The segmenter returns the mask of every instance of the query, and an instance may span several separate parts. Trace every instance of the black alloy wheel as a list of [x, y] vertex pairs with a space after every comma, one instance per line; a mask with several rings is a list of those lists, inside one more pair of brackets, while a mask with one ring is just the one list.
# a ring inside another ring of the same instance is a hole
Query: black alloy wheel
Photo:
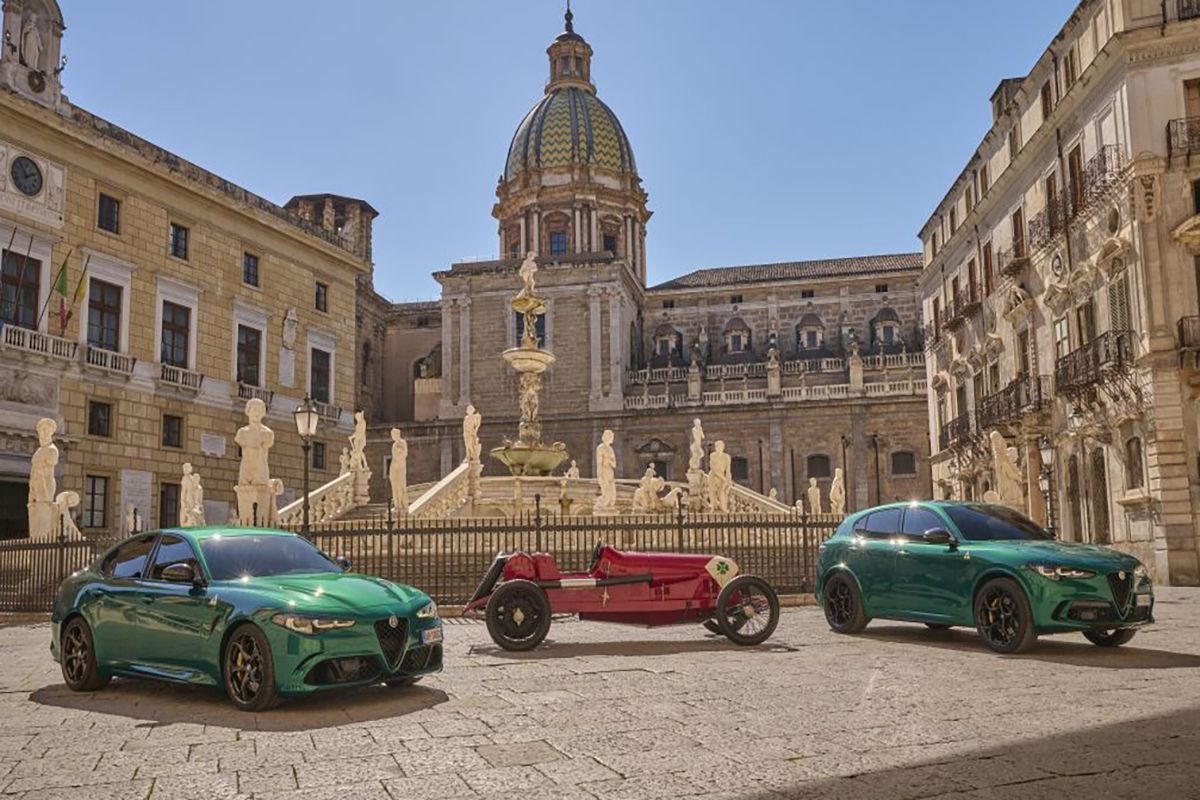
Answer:
[[740, 646], [755, 646], [767, 640], [774, 632], [779, 622], [780, 608], [778, 598], [772, 587], [762, 578], [750, 575], [740, 575], [725, 585], [717, 599], [715, 620], [721, 632], [732, 642]]
[[835, 574], [827, 579], [824, 589], [823, 606], [828, 626], [835, 632], [843, 634], [855, 634], [861, 632], [870, 621], [865, 613], [860, 592], [855, 581], [847, 575]]
[[515, 651], [526, 651], [534, 648], [543, 641], [549, 630], [551, 619], [551, 609], [544, 591], [534, 583], [524, 580], [512, 580], [501, 584], [489, 599], [486, 610], [486, 621], [488, 632], [495, 643], [506, 650]]
[[1137, 632], [1137, 628], [1119, 628], [1121, 629], [1097, 630], [1087, 630], [1082, 633], [1090, 642], [1097, 646], [1111, 648], [1120, 647], [1133, 639]]
[[61, 634], [60, 647], [60, 664], [65, 683], [72, 691], [85, 692], [100, 690], [110, 682], [111, 676], [102, 673], [98, 667], [92, 633], [86, 621], [81, 617], [76, 617], [69, 622]]
[[246, 711], [264, 711], [277, 705], [279, 699], [276, 691], [273, 659], [269, 643], [262, 631], [252, 624], [244, 624], [234, 631], [226, 645], [223, 661], [223, 672], [226, 691], [231, 701], [240, 709]]
[[990, 648], [998, 653], [1014, 654], [1026, 651], [1036, 642], [1037, 632], [1033, 623], [1031, 608], [1024, 592], [1011, 578], [996, 578], [985, 583], [976, 596], [974, 612], [978, 632]]

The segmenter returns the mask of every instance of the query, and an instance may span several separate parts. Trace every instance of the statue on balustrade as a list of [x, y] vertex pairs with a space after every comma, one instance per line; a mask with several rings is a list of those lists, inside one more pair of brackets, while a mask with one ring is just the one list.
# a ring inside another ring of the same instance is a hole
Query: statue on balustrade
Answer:
[[462, 423], [462, 431], [466, 461], [472, 464], [479, 464], [481, 456], [481, 446], [478, 433], [481, 425], [481, 416], [472, 404], [468, 404]]
[[730, 509], [730, 497], [732, 490], [732, 458], [725, 450], [725, 443], [721, 440], [714, 442], [713, 451], [709, 456], [709, 467], [706, 483], [708, 489], [710, 510], [728, 513]]
[[355, 504], [363, 504], [369, 501], [369, 480], [371, 475], [365, 451], [367, 437], [365, 411], [359, 410], [354, 413], [355, 424], [353, 433], [349, 436], [350, 448], [350, 459], [349, 463], [350, 471], [354, 473], [353, 500]]
[[834, 476], [829, 493], [830, 511], [831, 513], [840, 517], [845, 515], [845, 507], [846, 495], [842, 468], [839, 467], [834, 470]]
[[390, 432], [392, 441], [391, 456], [388, 474], [391, 491], [393, 508], [398, 516], [405, 516], [409, 505], [407, 489], [407, 466], [408, 444], [404, 438], [400, 429], [393, 427]]
[[703, 443], [705, 435], [700, 418], [694, 418], [691, 434], [691, 441], [689, 453], [688, 475], [702, 471], [703, 466], [704, 448]]
[[27, 508], [28, 512], [29, 534], [31, 539], [48, 541], [57, 538], [56, 481], [55, 473], [59, 460], [59, 451], [54, 442], [54, 436], [57, 431], [57, 423], [52, 418], [41, 418], [36, 424], [39, 446], [31, 458]]
[[594, 514], [612, 514], [616, 512], [616, 457], [613, 447], [614, 435], [612, 430], [605, 430], [602, 434], [600, 442], [595, 451], [596, 475], [599, 486], [599, 495], [594, 505]]
[[809, 513], [815, 515], [823, 514], [821, 491], [816, 478], [809, 478], [809, 487], [807, 490]]
[[274, 432], [262, 423], [266, 413], [265, 403], [260, 398], [253, 398], [247, 401], [245, 408], [248, 424], [239, 429], [235, 436], [235, 442], [241, 449], [241, 460], [239, 465], [238, 482], [235, 487], [238, 503], [238, 520], [241, 525], [263, 524], [270, 517], [268, 509], [274, 505], [274, 495], [271, 488], [268, 460], [269, 452], [274, 443]]
[[78, 493], [73, 491], [64, 491], [57, 494], [55, 501], [56, 514], [60, 532], [64, 541], [81, 541], [84, 537], [75, 523], [72, 509], [80, 505], [80, 497]]
[[203, 490], [200, 474], [194, 471], [192, 464], [186, 462], [182, 468], [183, 476], [181, 480], [179, 518], [180, 526], [185, 527], [197, 527], [206, 525], [204, 510]]

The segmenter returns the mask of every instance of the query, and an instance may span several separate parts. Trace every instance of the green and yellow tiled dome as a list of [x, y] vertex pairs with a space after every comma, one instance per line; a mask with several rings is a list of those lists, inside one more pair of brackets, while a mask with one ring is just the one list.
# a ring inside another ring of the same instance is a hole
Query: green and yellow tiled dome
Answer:
[[628, 139], [618, 119], [611, 109], [590, 92], [573, 86], [563, 86], [548, 93], [522, 120], [511, 143], [505, 169], [505, 180], [510, 180], [524, 170], [568, 166], [575, 160], [615, 171], [636, 174], [636, 166]]

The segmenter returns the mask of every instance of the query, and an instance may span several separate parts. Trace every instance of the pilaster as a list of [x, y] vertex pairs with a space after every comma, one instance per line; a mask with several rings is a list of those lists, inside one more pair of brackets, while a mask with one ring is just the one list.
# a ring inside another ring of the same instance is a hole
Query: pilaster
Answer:
[[459, 316], [460, 376], [459, 401], [464, 404], [469, 402], [471, 390], [470, 386], [471, 348], [470, 344], [471, 336], [470, 308], [471, 302], [470, 297], [463, 297], [458, 300], [460, 312]]

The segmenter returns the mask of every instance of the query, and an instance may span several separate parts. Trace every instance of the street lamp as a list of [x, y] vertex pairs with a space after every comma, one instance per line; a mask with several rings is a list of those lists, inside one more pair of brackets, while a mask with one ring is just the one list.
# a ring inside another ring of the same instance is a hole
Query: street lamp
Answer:
[[1047, 529], [1054, 533], [1055, 527], [1052, 477], [1056, 451], [1053, 443], [1048, 436], [1042, 436], [1039, 446], [1042, 467], [1039, 479], [1039, 484], [1045, 497], [1047, 518]]
[[302, 402], [295, 410], [294, 416], [298, 432], [301, 438], [304, 456], [303, 479], [302, 515], [302, 532], [307, 534], [309, 530], [309, 462], [312, 439], [316, 434], [320, 419], [316, 404], [307, 393]]
[[[850, 480], [847, 458], [847, 451], [850, 440], [844, 433], [840, 438], [841, 443], [842, 465], [844, 481], [848, 484]], [[854, 494], [847, 491], [847, 499], [849, 502], [849, 510], [855, 510], [853, 498]]]

